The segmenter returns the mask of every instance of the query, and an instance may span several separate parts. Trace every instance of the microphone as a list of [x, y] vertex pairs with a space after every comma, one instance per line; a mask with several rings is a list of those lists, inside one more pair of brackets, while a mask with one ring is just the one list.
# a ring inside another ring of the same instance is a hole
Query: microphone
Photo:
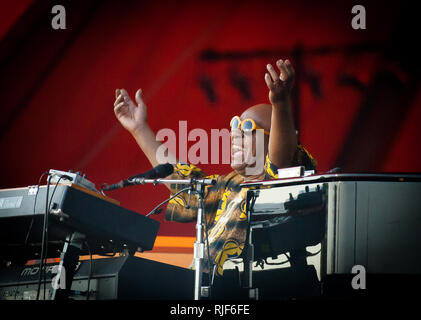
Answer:
[[165, 164], [161, 164], [148, 171], [144, 172], [145, 173], [135, 175], [128, 178], [127, 181], [130, 181], [137, 178], [143, 178], [147, 179], [158, 178], [164, 178], [173, 173], [174, 169], [173, 165], [167, 163]]
[[115, 184], [109, 185], [104, 186], [106, 187], [100, 188], [104, 191], [108, 191], [117, 189], [122, 188], [127, 186], [136, 185], [136, 179], [141, 178], [147, 179], [156, 178], [164, 178], [173, 173], [174, 169], [173, 165], [167, 163], [165, 164], [161, 164], [157, 166], [152, 169], [141, 174], [134, 175]]

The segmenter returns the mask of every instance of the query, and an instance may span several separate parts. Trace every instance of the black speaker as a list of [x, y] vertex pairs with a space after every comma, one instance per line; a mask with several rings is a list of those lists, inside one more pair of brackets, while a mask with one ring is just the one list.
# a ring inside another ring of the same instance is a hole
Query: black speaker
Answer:
[[[194, 300], [194, 271], [179, 267], [133, 256], [121, 256], [123, 257], [98, 259], [92, 260], [92, 266], [89, 260], [79, 261], [71, 288], [72, 292], [71, 299], [80, 300], [87, 299], [88, 277], [91, 268], [91, 275], [89, 283], [89, 300], [135, 299], [156, 300]], [[38, 265], [0, 269], [0, 300], [31, 300], [36, 299], [38, 286], [39, 270]], [[40, 299], [44, 299], [44, 287], [45, 289], [45, 298], [50, 300], [53, 289], [52, 280], [56, 276], [53, 272], [55, 264], [48, 264], [45, 268], [45, 278], [42, 282], [40, 294]]]

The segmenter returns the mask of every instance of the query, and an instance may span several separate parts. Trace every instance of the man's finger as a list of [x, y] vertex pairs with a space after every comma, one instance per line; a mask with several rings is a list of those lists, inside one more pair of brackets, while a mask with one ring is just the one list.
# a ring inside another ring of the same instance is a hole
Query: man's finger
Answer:
[[114, 107], [114, 110], [116, 114], [120, 112], [122, 107], [126, 105], [126, 102], [122, 102], [118, 104]]
[[285, 81], [288, 79], [289, 75], [287, 68], [285, 64], [282, 60], [279, 60], [277, 63], [277, 65], [280, 71], [280, 77], [279, 75], [280, 80]]
[[290, 61], [288, 60], [286, 60], [285, 63], [286, 66], [288, 71], [288, 74], [290, 78], [294, 78], [295, 74], [295, 71]]
[[126, 103], [132, 102], [132, 101], [129, 95], [125, 89], [121, 89], [121, 93], [123, 97], [124, 101], [128, 102]]
[[117, 98], [115, 102], [114, 101], [114, 106], [115, 106], [121, 102], [125, 101], [124, 100], [123, 97], [124, 96], [120, 94]]
[[271, 76], [267, 73], [265, 73], [265, 81], [269, 89], [272, 89], [273, 85], [273, 83], [271, 79]]
[[142, 96], [142, 89], [138, 89], [135, 96], [135, 99], [138, 104], [139, 105], [144, 104]]
[[278, 75], [276, 71], [271, 64], [268, 64], [267, 66], [267, 70], [268, 70], [273, 82], [277, 81], [278, 79]]
[[115, 91], [115, 95], [117, 99], [120, 94], [120, 89], [116, 89]]

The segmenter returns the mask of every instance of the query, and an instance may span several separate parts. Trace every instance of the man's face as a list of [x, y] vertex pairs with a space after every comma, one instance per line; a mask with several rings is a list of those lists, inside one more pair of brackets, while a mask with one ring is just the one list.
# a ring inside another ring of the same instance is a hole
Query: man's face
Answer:
[[[246, 176], [254, 175], [263, 173], [265, 156], [267, 152], [268, 140], [268, 136], [264, 134], [262, 130], [249, 132], [244, 132], [240, 129], [231, 129], [231, 166], [234, 171], [241, 175]], [[239, 119], [244, 120], [243, 116]], [[255, 174], [248, 174], [252, 172]]]

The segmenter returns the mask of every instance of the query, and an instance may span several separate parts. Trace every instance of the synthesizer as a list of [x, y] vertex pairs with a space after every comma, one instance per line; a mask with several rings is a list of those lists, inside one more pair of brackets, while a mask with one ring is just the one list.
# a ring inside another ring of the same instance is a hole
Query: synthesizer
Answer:
[[[75, 184], [68, 184], [50, 185], [48, 195], [48, 248], [46, 257], [54, 258], [59, 256], [66, 237], [75, 232], [83, 234], [86, 238], [87, 245], [81, 254], [112, 254], [126, 250], [133, 252], [151, 250], [153, 247], [160, 223], [123, 207], [115, 200], [98, 193]], [[47, 186], [6, 189], [0, 190], [0, 261], [22, 261], [39, 258], [43, 231], [43, 224], [46, 213], [46, 206]]]

